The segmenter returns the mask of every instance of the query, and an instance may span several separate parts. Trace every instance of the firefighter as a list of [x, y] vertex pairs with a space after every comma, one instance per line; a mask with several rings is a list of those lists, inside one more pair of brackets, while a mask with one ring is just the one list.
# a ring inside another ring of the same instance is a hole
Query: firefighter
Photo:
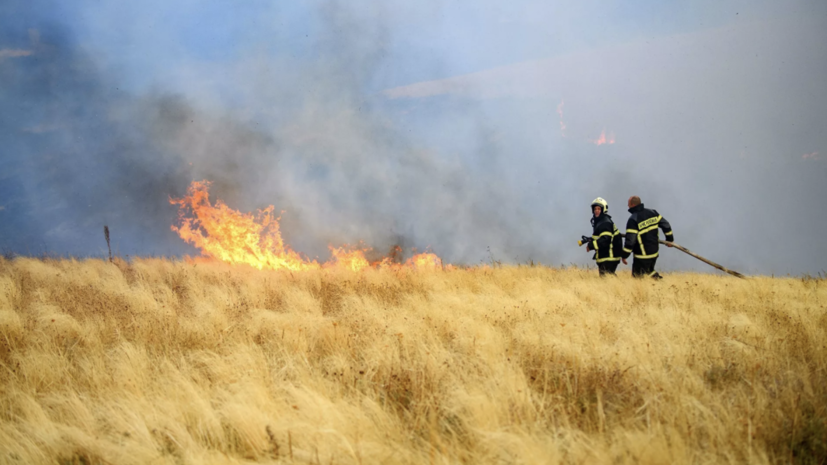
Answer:
[[591, 207], [593, 215], [591, 222], [593, 229], [593, 233], [589, 242], [587, 242], [587, 251], [595, 251], [594, 259], [597, 264], [600, 276], [604, 276], [608, 274], [614, 275], [622, 254], [622, 241], [621, 234], [608, 213], [608, 204], [603, 198], [599, 197], [592, 202]]
[[663, 279], [655, 270], [655, 265], [658, 255], [658, 228], [663, 229], [667, 246], [672, 247], [671, 243], [674, 239], [671, 224], [655, 210], [645, 208], [639, 196], [631, 196], [628, 201], [628, 205], [631, 216], [626, 225], [625, 242], [622, 252], [623, 263], [627, 264], [626, 259], [634, 253], [634, 259], [632, 267], [632, 275], [639, 278], [649, 276], [655, 279]]

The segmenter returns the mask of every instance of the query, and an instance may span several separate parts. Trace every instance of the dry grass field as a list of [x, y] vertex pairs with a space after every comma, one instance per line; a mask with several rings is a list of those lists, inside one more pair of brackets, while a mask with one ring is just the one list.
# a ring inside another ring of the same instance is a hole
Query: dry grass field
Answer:
[[19, 258], [0, 261], [0, 464], [316, 463], [321, 464], [428, 463], [825, 463], [827, 453], [827, 282], [821, 279], [755, 277], [747, 280], [703, 274], [669, 274], [660, 282], [623, 277], [599, 279], [595, 270], [515, 267], [437, 271], [385, 270], [284, 272], [156, 259], [108, 262]]

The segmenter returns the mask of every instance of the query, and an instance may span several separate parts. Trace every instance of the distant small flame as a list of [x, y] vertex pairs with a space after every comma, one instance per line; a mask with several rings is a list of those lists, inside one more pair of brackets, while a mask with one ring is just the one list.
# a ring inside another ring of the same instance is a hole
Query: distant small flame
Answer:
[[607, 136], [605, 129], [601, 133], [598, 139], [591, 140], [595, 145], [614, 144], [615, 140], [614, 133], [611, 133]]
[[560, 104], [557, 107], [557, 113], [559, 114], [560, 118], [560, 127], [561, 135], [566, 138], [566, 125], [564, 122], [563, 118], [563, 114], [564, 100], [561, 100]]

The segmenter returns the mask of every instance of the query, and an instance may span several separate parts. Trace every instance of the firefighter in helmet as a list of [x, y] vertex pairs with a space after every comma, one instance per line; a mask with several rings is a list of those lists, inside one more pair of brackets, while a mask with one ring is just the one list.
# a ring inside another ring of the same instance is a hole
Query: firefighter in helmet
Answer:
[[591, 207], [593, 216], [591, 220], [593, 231], [591, 237], [584, 236], [584, 241], [587, 245], [587, 251], [595, 251], [593, 258], [597, 264], [600, 276], [604, 276], [608, 274], [614, 275], [617, 267], [621, 259], [622, 251], [622, 241], [621, 234], [608, 213], [608, 203], [603, 198], [599, 197], [592, 202]]
[[628, 201], [628, 205], [631, 216], [626, 225], [625, 242], [622, 253], [623, 263], [627, 264], [626, 259], [634, 253], [634, 259], [632, 267], [632, 277], [644, 277], [648, 276], [658, 280], [662, 278], [654, 269], [659, 253], [658, 228], [663, 230], [667, 247], [671, 247], [674, 237], [670, 223], [655, 210], [645, 208], [639, 196], [631, 196]]

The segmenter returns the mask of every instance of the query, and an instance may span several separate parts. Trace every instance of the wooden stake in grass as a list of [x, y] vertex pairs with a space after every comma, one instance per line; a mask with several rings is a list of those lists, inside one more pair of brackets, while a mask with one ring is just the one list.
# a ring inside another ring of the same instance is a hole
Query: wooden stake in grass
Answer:
[[110, 242], [110, 234], [109, 229], [107, 225], [104, 225], [104, 234], [108, 249], [109, 253], [109, 261], [111, 262], [113, 261], [112, 256]]
[[277, 459], [279, 458], [279, 445], [274, 434], [271, 429], [270, 425], [266, 425], [266, 432], [269, 438], [271, 446], [272, 458]]

